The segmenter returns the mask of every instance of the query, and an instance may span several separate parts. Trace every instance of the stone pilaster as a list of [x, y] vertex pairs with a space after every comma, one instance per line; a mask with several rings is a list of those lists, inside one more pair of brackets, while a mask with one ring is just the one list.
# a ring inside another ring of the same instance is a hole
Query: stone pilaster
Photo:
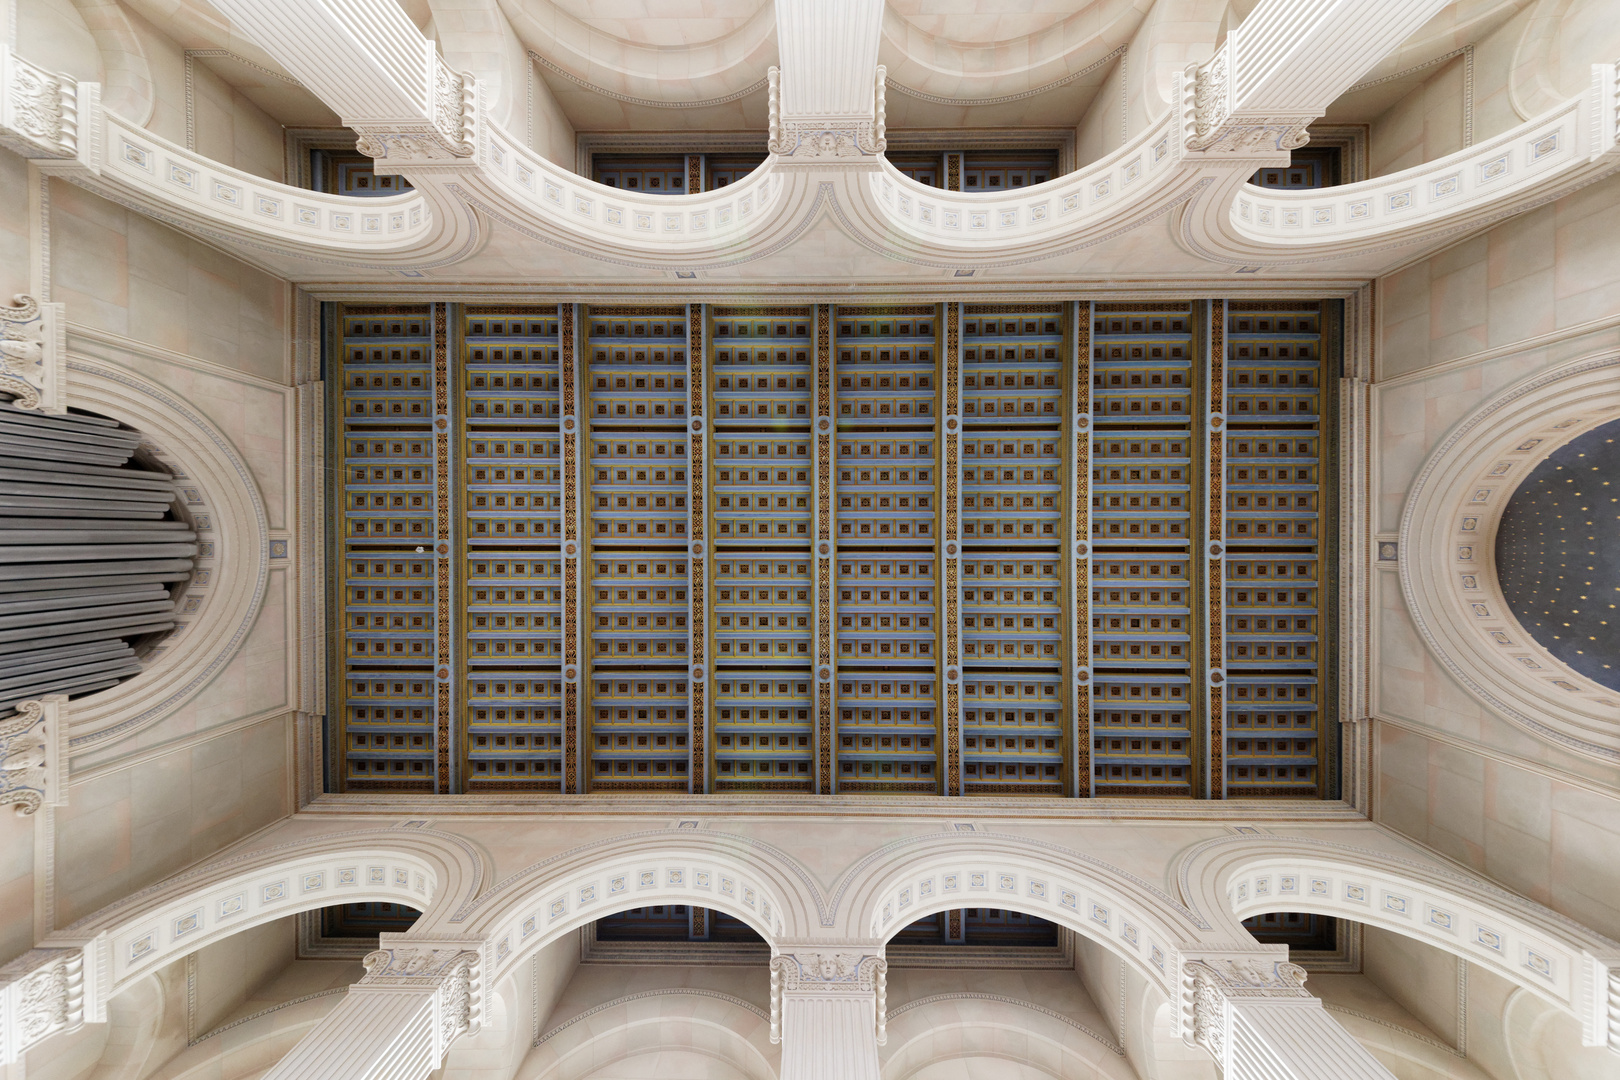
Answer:
[[1209, 1052], [1220, 1066], [1224, 1080], [1394, 1080], [1391, 1074], [1322, 1008], [1321, 1001], [1304, 989], [1305, 970], [1273, 955], [1252, 954], [1233, 957], [1189, 956], [1183, 966], [1184, 1014], [1191, 1041]]
[[869, 948], [790, 948], [776, 954], [771, 961], [772, 1015], [772, 1041], [782, 1043], [781, 1080], [879, 1080], [877, 1047], [885, 1041], [886, 999], [886, 965], [880, 945]]
[[349, 990], [342, 1001], [266, 1075], [266, 1080], [423, 1080], [442, 1065], [447, 1048], [459, 1035], [477, 1031], [482, 1019], [482, 956], [475, 943], [433, 942], [394, 944], [369, 954], [364, 961], [367, 974]]

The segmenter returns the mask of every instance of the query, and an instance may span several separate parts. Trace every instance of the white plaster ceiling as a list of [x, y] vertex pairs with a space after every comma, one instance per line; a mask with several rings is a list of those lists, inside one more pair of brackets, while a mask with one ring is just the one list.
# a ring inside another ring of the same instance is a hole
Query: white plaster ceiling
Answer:
[[[886, 6], [879, 60], [890, 69], [889, 118], [893, 128], [1074, 127], [1119, 71], [1117, 51], [1162, 52], [1163, 42], [1208, 37], [1210, 45], [1245, 18], [1256, 0], [963, 0], [892, 0]], [[409, 19], [433, 39], [449, 28], [491, 27], [513, 49], [542, 56], [539, 74], [575, 130], [746, 130], [764, 126], [762, 79], [777, 59], [774, 3], [763, 0], [396, 0]], [[226, 50], [249, 64], [205, 60], [210, 68], [284, 125], [309, 126], [323, 122], [323, 109], [296, 87], [253, 68], [282, 69], [205, 0], [120, 0], [124, 7], [187, 50]], [[1526, 50], [1556, 51], [1568, 33], [1557, 30], [1563, 0], [1459, 0], [1441, 12], [1366, 77], [1369, 82], [1419, 66], [1481, 39], [1529, 7], [1539, 28], [1526, 35]], [[1345, 97], [1328, 115], [1331, 122], [1369, 122], [1434, 72], [1426, 71]], [[693, 108], [693, 102], [734, 99]], [[1539, 99], [1533, 86], [1520, 95]]]

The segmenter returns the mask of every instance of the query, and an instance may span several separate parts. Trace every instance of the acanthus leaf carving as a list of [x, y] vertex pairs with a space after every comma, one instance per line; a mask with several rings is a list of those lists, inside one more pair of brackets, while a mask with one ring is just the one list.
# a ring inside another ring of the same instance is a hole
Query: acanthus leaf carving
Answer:
[[3, 115], [0, 119], [0, 141], [28, 157], [73, 157], [77, 151], [77, 111], [78, 83], [70, 77], [52, 74], [26, 61], [7, 50], [0, 58], [0, 98], [3, 102]]
[[1193, 105], [1195, 138], [1188, 141], [1189, 147], [1196, 149], [1206, 145], [1211, 134], [1227, 116], [1227, 47], [1223, 46], [1208, 62], [1196, 68], [1193, 74]]
[[876, 1040], [880, 1046], [886, 1044], [886, 984], [887, 962], [881, 955], [863, 950], [841, 949], [799, 949], [774, 955], [770, 963], [771, 1020], [770, 1037], [772, 1044], [781, 1042], [782, 1004], [784, 994], [874, 994]]
[[886, 972], [886, 961], [876, 954], [855, 950], [820, 949], [782, 953], [773, 958], [771, 964], [773, 972], [780, 971], [783, 989], [788, 992], [874, 992], [880, 974]]
[[61, 334], [62, 304], [43, 304], [27, 294], [16, 294], [9, 305], [0, 307], [0, 393], [12, 394], [14, 407], [60, 414], [66, 411], [63, 381], [65, 377], [64, 346]]
[[1187, 142], [1188, 148], [1209, 153], [1266, 153], [1274, 151], [1291, 151], [1309, 144], [1308, 128], [1315, 118], [1311, 116], [1289, 116], [1285, 117], [1228, 117], [1205, 137]]
[[373, 984], [392, 983], [409, 986], [408, 980], [440, 981], [446, 978], [458, 964], [475, 963], [478, 958], [478, 953], [458, 948], [395, 946], [382, 948], [368, 954], [361, 962], [367, 973], [362, 981]]
[[427, 122], [375, 128], [360, 120], [354, 124], [358, 134], [356, 151], [378, 160], [416, 162], [445, 162], [472, 157], [476, 144], [476, 84], [472, 75], [454, 72], [441, 59], [436, 62], [431, 114]]
[[412, 990], [432, 993], [438, 1003], [438, 1045], [441, 1053], [457, 1036], [476, 1029], [481, 1021], [478, 981], [482, 967], [481, 953], [462, 942], [392, 943], [368, 954], [362, 961], [366, 974], [356, 986], [360, 989]]
[[1217, 1062], [1224, 1062], [1223, 1053], [1228, 1042], [1229, 1003], [1270, 1001], [1283, 1002], [1309, 1001], [1313, 996], [1303, 988], [1307, 974], [1304, 968], [1273, 956], [1263, 955], [1189, 958], [1184, 965], [1184, 984], [1190, 992], [1190, 1034], [1193, 1042], [1210, 1052]]
[[778, 138], [771, 144], [772, 152], [791, 160], [806, 160], [865, 159], [874, 157], [883, 151], [881, 140], [874, 131], [873, 122], [866, 121], [833, 127], [822, 121], [784, 121], [779, 124]]
[[42, 699], [20, 702], [15, 714], [0, 721], [0, 805], [11, 804], [19, 816], [33, 815], [42, 805], [60, 805], [62, 791], [60, 775], [62, 708], [67, 699], [61, 695], [52, 695]]
[[0, 1035], [0, 1067], [16, 1061], [21, 1054], [51, 1035], [79, 1027], [84, 1021], [84, 951], [78, 948], [40, 948], [23, 954], [0, 970], [0, 1021], [6, 1028]]

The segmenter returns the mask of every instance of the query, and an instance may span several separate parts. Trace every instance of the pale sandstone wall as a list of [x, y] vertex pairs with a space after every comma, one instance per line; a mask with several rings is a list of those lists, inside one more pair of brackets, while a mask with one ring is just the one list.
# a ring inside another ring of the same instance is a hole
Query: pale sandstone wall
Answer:
[[[1453, 426], [1503, 391], [1542, 370], [1592, 354], [1620, 352], [1620, 182], [1610, 177], [1377, 281], [1378, 321], [1373, 443], [1377, 450], [1371, 511], [1373, 532], [1392, 538], [1415, 476]], [[1393, 563], [1374, 574], [1374, 663], [1371, 711], [1401, 724], [1378, 726], [1374, 815], [1380, 821], [1611, 937], [1620, 937], [1620, 868], [1610, 853], [1620, 849], [1620, 777], [1611, 766], [1570, 755], [1499, 719], [1449, 676], [1422, 641], [1408, 610]]]

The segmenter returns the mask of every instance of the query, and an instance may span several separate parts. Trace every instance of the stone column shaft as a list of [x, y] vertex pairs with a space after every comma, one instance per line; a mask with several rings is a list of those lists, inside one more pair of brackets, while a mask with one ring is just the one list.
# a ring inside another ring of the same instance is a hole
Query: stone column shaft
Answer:
[[386, 946], [365, 958], [367, 975], [346, 993], [344, 1000], [266, 1074], [264, 1080], [424, 1080], [442, 1065], [448, 1046], [461, 1034], [476, 1030], [481, 1020], [481, 954], [456, 941]]

